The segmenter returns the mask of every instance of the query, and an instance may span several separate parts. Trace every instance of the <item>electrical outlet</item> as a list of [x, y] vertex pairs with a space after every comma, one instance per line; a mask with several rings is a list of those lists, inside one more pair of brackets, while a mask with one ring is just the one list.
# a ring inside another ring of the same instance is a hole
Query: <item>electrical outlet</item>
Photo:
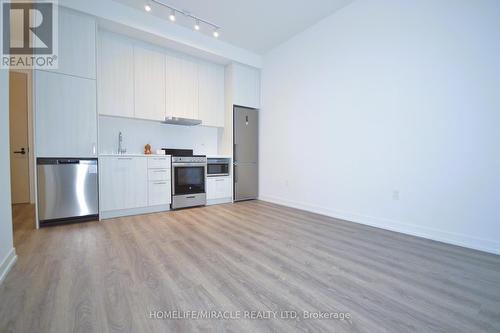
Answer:
[[400, 194], [399, 190], [394, 190], [392, 194], [393, 201], [394, 200], [399, 200], [400, 196]]

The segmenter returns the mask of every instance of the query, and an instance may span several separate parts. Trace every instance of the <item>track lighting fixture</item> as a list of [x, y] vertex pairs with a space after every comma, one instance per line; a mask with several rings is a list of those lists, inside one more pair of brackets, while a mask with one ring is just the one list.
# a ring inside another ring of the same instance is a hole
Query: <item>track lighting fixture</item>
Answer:
[[214, 38], [218, 38], [219, 34], [220, 26], [217, 25], [192, 14], [189, 12], [172, 6], [165, 3], [160, 0], [147, 0], [144, 8], [148, 12], [152, 11], [151, 3], [154, 3], [164, 7], [170, 10], [169, 20], [175, 23], [176, 19], [176, 14], [179, 13], [191, 19], [195, 20], [194, 30], [199, 31], [201, 30], [201, 23], [210, 27], [214, 29], [212, 34]]

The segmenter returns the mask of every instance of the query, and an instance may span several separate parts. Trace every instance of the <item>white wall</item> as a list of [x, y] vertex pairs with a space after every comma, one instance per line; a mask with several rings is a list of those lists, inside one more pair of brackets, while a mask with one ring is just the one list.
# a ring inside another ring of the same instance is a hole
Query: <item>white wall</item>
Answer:
[[3, 280], [6, 273], [15, 260], [15, 252], [13, 246], [12, 219], [11, 210], [10, 166], [9, 130], [9, 75], [7, 70], [0, 70], [0, 284]]
[[116, 153], [118, 146], [118, 132], [122, 132], [125, 145], [128, 153], [143, 153], [145, 145], [149, 143], [153, 147], [153, 152], [162, 148], [193, 149], [195, 154], [217, 155], [218, 151], [218, 129], [210, 127], [196, 126], [191, 127], [174, 125], [169, 125], [151, 121], [133, 119], [103, 116], [99, 116], [99, 137], [100, 153]]
[[[295, 206], [341, 218], [493, 252], [500, 253], [500, 19], [500, 2], [493, 0], [426, 0], [412, 1], [390, 0], [358, 0], [271, 51], [264, 58], [260, 143], [261, 161], [260, 195], [263, 199]], [[394, 191], [399, 191], [399, 201], [394, 198]]]

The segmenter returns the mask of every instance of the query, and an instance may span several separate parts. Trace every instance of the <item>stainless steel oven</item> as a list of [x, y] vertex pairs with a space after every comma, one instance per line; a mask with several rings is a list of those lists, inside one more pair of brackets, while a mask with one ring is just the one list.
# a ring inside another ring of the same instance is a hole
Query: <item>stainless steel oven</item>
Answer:
[[228, 158], [208, 158], [207, 161], [207, 175], [208, 177], [212, 177], [229, 176], [230, 172], [230, 164], [231, 160]]
[[207, 160], [205, 156], [174, 156], [172, 159], [172, 209], [184, 208], [188, 207], [201, 206], [206, 204], [206, 176]]

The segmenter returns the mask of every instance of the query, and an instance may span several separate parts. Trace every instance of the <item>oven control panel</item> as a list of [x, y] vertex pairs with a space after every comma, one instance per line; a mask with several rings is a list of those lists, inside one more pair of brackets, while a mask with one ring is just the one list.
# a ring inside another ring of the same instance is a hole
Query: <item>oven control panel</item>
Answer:
[[206, 156], [175, 156], [173, 157], [172, 158], [172, 163], [205, 163], [208, 161], [207, 160]]

